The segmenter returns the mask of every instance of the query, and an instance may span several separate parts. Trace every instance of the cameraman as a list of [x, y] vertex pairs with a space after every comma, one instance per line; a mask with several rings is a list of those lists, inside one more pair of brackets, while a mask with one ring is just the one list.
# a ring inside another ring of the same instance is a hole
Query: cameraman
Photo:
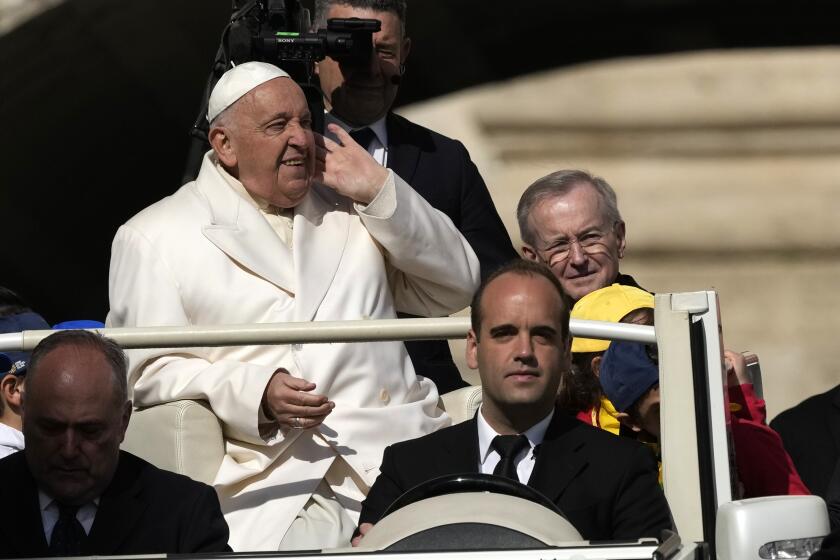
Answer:
[[[334, 122], [346, 130], [381, 164], [391, 168], [434, 207], [447, 215], [468, 241], [479, 258], [482, 277], [486, 277], [502, 264], [518, 256], [498, 215], [487, 188], [464, 146], [460, 143], [411, 122], [391, 112], [412, 42], [405, 34], [406, 0], [315, 0], [315, 28], [325, 28], [329, 18], [373, 18], [381, 22], [381, 30], [373, 35], [373, 54], [366, 65], [353, 65], [327, 58], [315, 67], [324, 95], [327, 124]], [[405, 343], [417, 373], [434, 381], [441, 394], [466, 385], [462, 380], [445, 341], [416, 341]]]

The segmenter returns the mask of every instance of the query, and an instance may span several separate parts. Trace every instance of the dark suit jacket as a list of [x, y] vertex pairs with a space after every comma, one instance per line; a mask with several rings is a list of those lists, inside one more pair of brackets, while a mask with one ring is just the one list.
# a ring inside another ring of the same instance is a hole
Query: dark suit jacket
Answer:
[[812, 493], [828, 499], [829, 489], [840, 455], [840, 385], [826, 392], [813, 396], [792, 408], [777, 415], [769, 425], [781, 436], [785, 448], [791, 457], [802, 480]]
[[[430, 204], [447, 215], [471, 245], [481, 263], [481, 275], [485, 277], [508, 261], [519, 257], [496, 210], [487, 188], [463, 144], [413, 123], [402, 117], [391, 113], [386, 118], [388, 137], [388, 167], [407, 182]], [[465, 386], [453, 361], [446, 341], [408, 341], [406, 345], [417, 373], [433, 380], [441, 394]]]
[[[618, 437], [583, 423], [557, 410], [538, 450], [533, 472], [528, 484], [554, 501], [585, 539], [634, 539], [642, 537], [660, 537], [661, 529], [672, 529], [670, 510], [657, 480], [657, 464], [649, 449], [635, 441]], [[423, 482], [445, 475], [478, 472], [479, 459], [477, 421], [473, 419], [414, 440], [399, 443], [385, 449], [380, 473], [363, 504], [360, 522], [376, 523], [387, 507], [404, 492]]]
[[821, 545], [821, 548], [810, 557], [810, 560], [840, 560], [840, 529], [836, 529], [826, 536]]
[[[227, 544], [229, 530], [220, 510], [218, 499], [213, 488], [183, 476], [159, 469], [147, 462], [122, 450], [114, 478], [101, 496], [95, 519], [82, 550], [83, 555], [214, 552], [231, 551]], [[0, 460], [0, 501], [5, 507], [8, 522], [0, 524], [0, 557], [49, 556], [41, 519], [37, 488], [28, 468], [23, 451]]]

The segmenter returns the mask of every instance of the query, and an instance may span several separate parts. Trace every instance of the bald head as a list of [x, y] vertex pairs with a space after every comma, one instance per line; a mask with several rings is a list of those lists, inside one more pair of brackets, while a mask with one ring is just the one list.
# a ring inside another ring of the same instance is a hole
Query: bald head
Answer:
[[131, 411], [131, 404], [126, 397], [126, 361], [123, 353], [115, 343], [98, 335], [81, 331], [60, 331], [41, 342], [33, 352], [23, 398], [23, 430], [26, 442], [25, 453], [30, 470], [39, 488], [58, 502], [69, 505], [83, 505], [99, 497], [111, 481], [119, 462], [119, 446], [125, 435]]
[[[28, 365], [28, 373], [27, 378], [29, 382], [38, 375], [39, 364], [52, 352], [65, 347], [69, 347], [74, 351], [76, 357], [81, 356], [83, 350], [87, 349], [99, 354], [107, 368], [86, 374], [97, 375], [104, 371], [108, 372], [112, 392], [116, 403], [121, 404], [127, 401], [127, 359], [121, 348], [112, 340], [95, 333], [82, 330], [61, 330], [42, 340], [32, 352]], [[42, 368], [50, 372], [55, 372], [50, 368]]]

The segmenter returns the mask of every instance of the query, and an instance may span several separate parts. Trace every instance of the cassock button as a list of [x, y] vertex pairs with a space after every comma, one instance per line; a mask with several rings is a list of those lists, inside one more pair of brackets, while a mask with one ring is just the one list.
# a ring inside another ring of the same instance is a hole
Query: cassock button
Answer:
[[390, 396], [389, 392], [385, 389], [381, 389], [379, 396], [383, 404], [387, 404], [390, 400]]

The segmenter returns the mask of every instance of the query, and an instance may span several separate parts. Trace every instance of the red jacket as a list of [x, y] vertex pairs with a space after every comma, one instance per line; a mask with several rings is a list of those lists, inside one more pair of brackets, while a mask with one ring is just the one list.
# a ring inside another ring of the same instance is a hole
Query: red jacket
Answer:
[[766, 424], [766, 411], [765, 402], [757, 397], [751, 384], [729, 387], [730, 412], [729, 416], [737, 473], [743, 488], [743, 498], [747, 498], [776, 495], [810, 495], [809, 491], [802, 481], [790, 457], [784, 448], [780, 436]]

